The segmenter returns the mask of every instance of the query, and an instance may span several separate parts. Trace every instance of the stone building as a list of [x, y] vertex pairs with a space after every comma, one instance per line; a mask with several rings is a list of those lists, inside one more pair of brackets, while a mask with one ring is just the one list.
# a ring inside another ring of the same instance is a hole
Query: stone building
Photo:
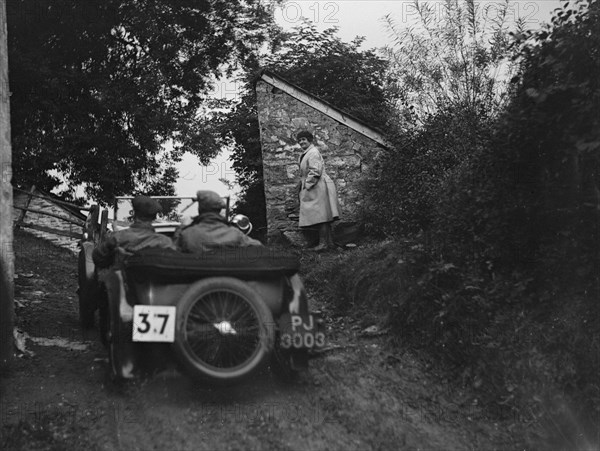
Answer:
[[302, 152], [294, 137], [301, 130], [309, 130], [315, 137], [315, 143], [324, 158], [327, 172], [336, 184], [341, 210], [341, 223], [352, 223], [357, 222], [359, 209], [362, 201], [358, 185], [363, 174], [379, 150], [387, 145], [382, 134], [368, 125], [271, 72], [263, 71], [256, 83], [257, 105], [262, 151], [268, 234], [269, 240], [274, 240], [283, 235], [294, 241], [298, 234], [296, 185], [299, 175], [298, 159]]

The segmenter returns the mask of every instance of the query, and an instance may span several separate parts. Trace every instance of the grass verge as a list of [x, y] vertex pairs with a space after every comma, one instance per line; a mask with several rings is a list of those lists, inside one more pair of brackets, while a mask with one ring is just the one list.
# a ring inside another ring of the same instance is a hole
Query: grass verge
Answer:
[[437, 366], [458, 384], [476, 391], [488, 410], [498, 419], [513, 419], [530, 429], [532, 442], [541, 434], [548, 441], [573, 449], [588, 448], [600, 444], [597, 427], [600, 411], [599, 359], [600, 355], [600, 318], [597, 301], [589, 290], [574, 286], [556, 284], [540, 289], [540, 284], [525, 274], [489, 275], [436, 260], [418, 243], [407, 241], [385, 241], [364, 244], [359, 248], [341, 254], [303, 255], [304, 281], [313, 294], [326, 302], [331, 314], [351, 317], [365, 327], [376, 324], [389, 329], [398, 347], [409, 348], [437, 362]]

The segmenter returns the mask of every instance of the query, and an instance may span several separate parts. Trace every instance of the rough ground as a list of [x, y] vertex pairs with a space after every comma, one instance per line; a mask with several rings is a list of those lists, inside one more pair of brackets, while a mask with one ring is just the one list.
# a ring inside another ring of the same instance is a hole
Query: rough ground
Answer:
[[[70, 253], [24, 233], [17, 233], [15, 246], [16, 268], [15, 294], [19, 329], [30, 337], [25, 340], [27, 354], [17, 358], [9, 375], [2, 380], [1, 419], [1, 449], [88, 450], [206, 449], [211, 450], [316, 450], [356, 449], [443, 450], [466, 449], [481, 450], [530, 448], [522, 443], [515, 421], [496, 422], [485, 414], [472, 394], [452, 386], [416, 356], [391, 348], [386, 334], [365, 334], [350, 320], [328, 317], [329, 343], [325, 351], [312, 360], [309, 373], [293, 383], [280, 382], [268, 369], [245, 383], [227, 389], [199, 385], [173, 370], [121, 386], [114, 385], [107, 377], [106, 353], [94, 331], [83, 336], [78, 325], [76, 282], [76, 258]], [[327, 305], [314, 305], [327, 313]]]

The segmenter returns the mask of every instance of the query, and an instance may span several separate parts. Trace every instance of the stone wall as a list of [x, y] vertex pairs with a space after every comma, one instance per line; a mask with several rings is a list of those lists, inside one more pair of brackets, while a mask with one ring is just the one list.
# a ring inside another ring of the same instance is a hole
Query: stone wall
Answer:
[[362, 201], [358, 186], [362, 175], [380, 148], [376, 142], [264, 81], [260, 80], [256, 85], [258, 115], [259, 119], [263, 163], [268, 233], [270, 240], [282, 233], [298, 231], [297, 215], [299, 206], [296, 194], [296, 184], [299, 178], [298, 158], [301, 154], [301, 148], [296, 143], [295, 135], [301, 130], [307, 129], [316, 137], [314, 142], [324, 158], [326, 171], [334, 181], [337, 189], [341, 210], [341, 220], [351, 222], [358, 219], [358, 210]]
[[14, 311], [13, 300], [13, 283], [14, 268], [12, 219], [12, 196], [11, 179], [12, 173], [11, 164], [12, 156], [11, 151], [8, 64], [6, 14], [6, 5], [5, 0], [0, 0], [0, 268], [1, 272], [0, 277], [0, 366], [3, 370], [8, 364], [12, 355], [12, 328]]

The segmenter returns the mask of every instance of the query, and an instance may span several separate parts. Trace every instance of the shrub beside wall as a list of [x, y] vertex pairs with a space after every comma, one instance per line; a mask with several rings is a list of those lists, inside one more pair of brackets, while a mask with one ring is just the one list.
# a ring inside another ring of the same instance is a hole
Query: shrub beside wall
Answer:
[[491, 118], [481, 109], [458, 105], [440, 110], [415, 131], [397, 133], [396, 149], [380, 156], [364, 186], [370, 200], [363, 211], [371, 229], [383, 235], [406, 238], [412, 244], [403, 250], [402, 258], [411, 267], [407, 287], [394, 306], [391, 322], [404, 340], [439, 355], [472, 381], [476, 387], [492, 387], [491, 394], [513, 401], [530, 399], [542, 389], [573, 395], [583, 406], [600, 407], [600, 388], [597, 384], [600, 349], [600, 127], [600, 64], [599, 3], [593, 0], [588, 9], [577, 4], [556, 15], [552, 27], [521, 41], [519, 78], [515, 79], [509, 105], [499, 117]]

